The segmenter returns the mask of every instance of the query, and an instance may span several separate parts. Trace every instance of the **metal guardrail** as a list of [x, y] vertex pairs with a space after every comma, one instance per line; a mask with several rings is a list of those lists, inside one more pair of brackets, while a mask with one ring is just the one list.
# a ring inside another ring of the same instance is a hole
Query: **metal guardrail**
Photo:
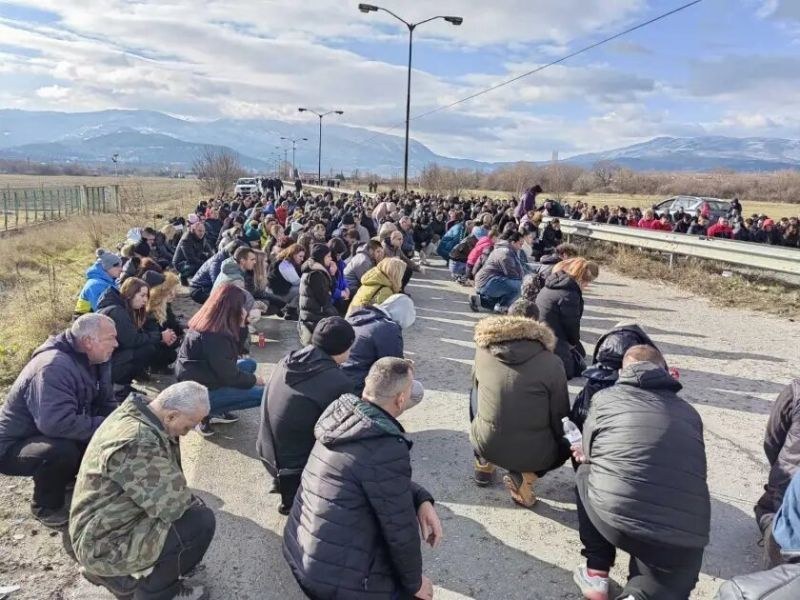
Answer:
[[754, 243], [742, 242], [710, 237], [665, 232], [612, 225], [560, 219], [562, 233], [571, 235], [668, 253], [724, 262], [739, 266], [770, 271], [800, 275], [800, 251], [793, 249]]

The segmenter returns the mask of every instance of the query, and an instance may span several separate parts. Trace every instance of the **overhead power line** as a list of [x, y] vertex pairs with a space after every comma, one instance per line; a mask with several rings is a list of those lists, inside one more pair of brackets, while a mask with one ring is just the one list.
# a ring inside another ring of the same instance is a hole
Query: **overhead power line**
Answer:
[[[631, 33], [660, 21], [701, 3], [704, 0], [693, 0], [664, 13], [619, 32], [552, 61], [507, 80], [502, 81], [455, 101], [424, 112], [411, 118], [414, 121], [448, 109], [516, 82], [522, 79], [538, 73], [550, 67], [557, 65]], [[357, 144], [364, 144], [378, 137], [403, 125], [404, 121], [382, 131]]]

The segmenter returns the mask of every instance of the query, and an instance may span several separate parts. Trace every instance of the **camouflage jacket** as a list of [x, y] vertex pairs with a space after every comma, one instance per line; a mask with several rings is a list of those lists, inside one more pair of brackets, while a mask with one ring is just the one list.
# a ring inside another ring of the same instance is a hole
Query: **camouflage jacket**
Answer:
[[90, 441], [80, 468], [71, 505], [69, 531], [76, 556], [80, 564], [91, 573], [103, 576], [140, 575], [148, 572], [159, 556], [172, 523], [181, 517], [192, 501], [191, 495], [181, 468], [178, 442], [169, 437], [158, 419], [147, 407], [147, 399], [133, 394], [102, 423]]

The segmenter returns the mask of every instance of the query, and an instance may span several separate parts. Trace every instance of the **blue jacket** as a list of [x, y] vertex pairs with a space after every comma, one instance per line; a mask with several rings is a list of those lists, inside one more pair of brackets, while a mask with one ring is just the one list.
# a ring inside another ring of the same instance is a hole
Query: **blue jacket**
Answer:
[[346, 318], [355, 331], [355, 339], [350, 351], [349, 359], [342, 365], [342, 369], [353, 381], [356, 395], [361, 395], [365, 384], [365, 379], [372, 365], [379, 359], [385, 357], [392, 357], [403, 358], [404, 345], [400, 326], [396, 323], [382, 310], [374, 306], [365, 306], [354, 311]]
[[98, 302], [101, 295], [110, 287], [117, 287], [115, 280], [111, 277], [98, 260], [86, 270], [86, 282], [80, 291], [75, 311], [78, 315], [96, 311]]
[[342, 299], [342, 293], [348, 288], [348, 284], [344, 274], [344, 272], [346, 265], [343, 260], [337, 260], [337, 271], [336, 276], [332, 278], [332, 302], [336, 303]]
[[448, 262], [450, 260], [449, 256], [450, 252], [465, 236], [465, 223], [457, 223], [451, 227], [442, 238], [438, 246], [437, 253]]
[[21, 440], [36, 436], [70, 439], [87, 443], [105, 417], [117, 407], [113, 393], [110, 362], [90, 366], [87, 356], [76, 349], [76, 341], [68, 331], [50, 338], [37, 349], [12, 386], [0, 411], [0, 458], [4, 455], [12, 445]]
[[190, 281], [190, 287], [211, 290], [221, 270], [222, 263], [229, 257], [228, 253], [224, 250], [220, 250], [210, 258], [205, 261]]

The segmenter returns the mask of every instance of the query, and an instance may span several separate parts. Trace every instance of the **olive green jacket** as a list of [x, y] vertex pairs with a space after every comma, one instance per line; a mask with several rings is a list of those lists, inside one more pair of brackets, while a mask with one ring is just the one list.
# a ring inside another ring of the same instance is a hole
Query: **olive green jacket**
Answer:
[[133, 394], [101, 424], [89, 443], [79, 471], [71, 505], [69, 531], [77, 560], [88, 572], [102, 576], [143, 575], [149, 571], [159, 556], [172, 523], [181, 517], [193, 501], [181, 468], [179, 442], [168, 436], [160, 421], [147, 407], [147, 398]]

